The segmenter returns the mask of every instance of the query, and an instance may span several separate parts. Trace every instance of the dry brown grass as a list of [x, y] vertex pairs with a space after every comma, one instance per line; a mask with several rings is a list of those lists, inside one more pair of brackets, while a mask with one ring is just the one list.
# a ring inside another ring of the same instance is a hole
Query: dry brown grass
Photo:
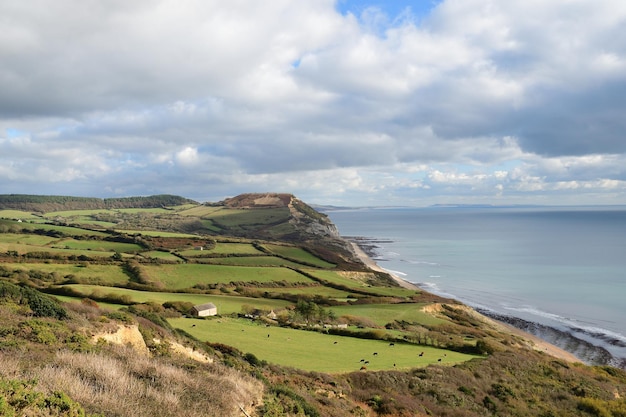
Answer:
[[8, 378], [34, 379], [38, 381], [36, 389], [46, 393], [62, 391], [81, 404], [87, 412], [119, 417], [178, 416], [199, 417], [210, 416], [242, 416], [239, 405], [250, 410], [262, 400], [263, 387], [260, 382], [237, 371], [220, 365], [200, 365], [180, 367], [162, 360], [138, 355], [133, 350], [117, 346], [106, 353], [84, 353], [61, 351], [47, 365], [31, 368], [25, 372], [24, 359], [0, 355], [0, 376]]
[[193, 370], [184, 369], [164, 362], [158, 359], [138, 355], [130, 349], [118, 348], [115, 355], [107, 355], [88, 353], [59, 352], [54, 363], [45, 367], [39, 376], [42, 381], [50, 381], [50, 389], [61, 389], [84, 406], [86, 410], [104, 413], [108, 416], [173, 416], [240, 415], [238, 404], [248, 406], [258, 401], [262, 394], [262, 387], [259, 382], [223, 367], [210, 365], [197, 367]]

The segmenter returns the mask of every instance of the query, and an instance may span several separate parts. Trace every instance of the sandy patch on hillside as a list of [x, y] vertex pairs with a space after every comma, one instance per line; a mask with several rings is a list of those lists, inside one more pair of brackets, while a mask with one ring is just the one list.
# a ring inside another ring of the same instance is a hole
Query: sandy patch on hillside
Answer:
[[[197, 351], [190, 347], [185, 346], [177, 342], [168, 341], [170, 350], [175, 353], [202, 363], [213, 363], [213, 359], [201, 352]], [[161, 341], [156, 338], [154, 342], [161, 343]]]
[[[96, 343], [101, 340], [115, 344], [129, 346], [142, 354], [149, 355], [149, 350], [137, 325], [119, 325], [116, 332], [103, 332], [92, 336], [92, 342]], [[213, 363], [213, 359], [201, 352], [197, 351], [190, 347], [187, 347], [177, 342], [171, 341], [167, 341], [168, 345], [172, 352], [202, 363]], [[154, 342], [159, 344], [164, 342], [158, 339], [154, 339]]]
[[101, 339], [107, 342], [120, 345], [130, 346], [140, 353], [148, 355], [149, 351], [141, 333], [137, 325], [120, 325], [115, 333], [100, 333], [92, 336], [92, 342], [96, 343]]

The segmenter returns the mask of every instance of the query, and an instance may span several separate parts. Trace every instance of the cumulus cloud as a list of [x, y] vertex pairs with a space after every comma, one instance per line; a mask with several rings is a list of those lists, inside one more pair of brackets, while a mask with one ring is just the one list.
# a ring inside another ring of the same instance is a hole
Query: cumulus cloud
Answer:
[[379, 200], [420, 204], [453, 199], [483, 201], [498, 199], [550, 201], [550, 192], [581, 197], [581, 190], [604, 202], [625, 202], [625, 179], [626, 41], [622, 35], [626, 4], [616, 0], [530, 1], [447, 0], [434, 3], [431, 11], [362, 3], [352, 10], [344, 0], [282, 0], [262, 3], [250, 1], [96, 1], [58, 0], [53, 8], [41, 0], [0, 3], [4, 34], [0, 40], [0, 148], [0, 178], [5, 192], [129, 195], [169, 192], [207, 200], [247, 191], [287, 191], [318, 201], [371, 203]]

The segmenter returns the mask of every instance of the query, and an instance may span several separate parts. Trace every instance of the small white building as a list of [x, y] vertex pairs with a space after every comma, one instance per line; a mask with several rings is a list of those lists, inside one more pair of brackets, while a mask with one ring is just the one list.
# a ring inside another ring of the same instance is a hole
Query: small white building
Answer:
[[207, 304], [196, 305], [190, 310], [190, 314], [197, 317], [204, 317], [217, 315], [217, 307], [212, 303], [205, 303]]

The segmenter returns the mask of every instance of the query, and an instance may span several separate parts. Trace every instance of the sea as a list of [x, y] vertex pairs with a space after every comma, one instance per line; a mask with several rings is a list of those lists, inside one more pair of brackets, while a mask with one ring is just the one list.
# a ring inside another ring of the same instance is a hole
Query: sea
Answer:
[[487, 316], [503, 321], [539, 337], [572, 353], [584, 362], [593, 365], [609, 365], [626, 369], [626, 206], [574, 207], [519, 207], [436, 206], [420, 208], [369, 208], [324, 210], [344, 238], [357, 242], [382, 268], [434, 294], [455, 299], [476, 309]]

